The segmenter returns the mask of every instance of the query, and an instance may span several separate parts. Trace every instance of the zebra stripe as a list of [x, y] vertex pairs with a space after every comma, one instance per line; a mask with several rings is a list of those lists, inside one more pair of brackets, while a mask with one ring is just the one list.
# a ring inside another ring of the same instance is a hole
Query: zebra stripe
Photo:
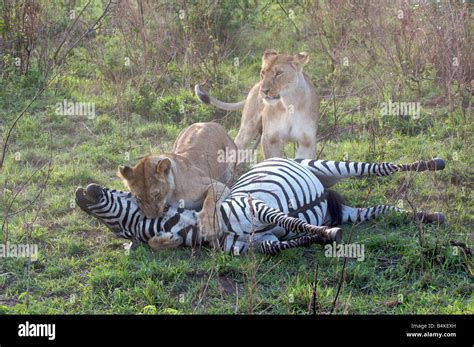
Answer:
[[367, 163], [331, 161], [321, 160], [295, 159], [295, 161], [308, 168], [318, 177], [322, 177], [343, 178], [359, 176], [388, 176], [400, 170], [402, 165], [397, 165], [389, 162], [377, 163]]
[[[165, 231], [171, 233], [176, 232], [183, 240], [182, 244], [188, 246], [195, 246], [200, 243], [198, 228], [196, 226], [196, 219], [194, 211], [179, 211], [176, 209], [169, 210], [166, 215], [155, 219], [150, 219], [141, 213], [135, 201], [129, 193], [102, 188], [102, 197], [98, 203], [88, 206], [89, 212], [98, 217], [100, 221], [110, 228], [117, 236], [139, 242], [145, 242]], [[183, 216], [187, 216], [189, 220], [187, 224], [183, 220]]]
[[[227, 252], [240, 253], [255, 245], [258, 251], [267, 254], [274, 254], [286, 249], [318, 243], [324, 243], [340, 239], [340, 229], [322, 226], [331, 221], [331, 217], [327, 212], [327, 198], [322, 181], [331, 184], [332, 180], [347, 177], [367, 175], [386, 176], [398, 171], [413, 171], [436, 170], [444, 168], [444, 161], [437, 159], [399, 165], [384, 162], [380, 164], [299, 159], [294, 161], [274, 157], [256, 165], [236, 182], [218, 209], [217, 221], [223, 233], [217, 241], [218, 246]], [[128, 193], [91, 185], [91, 195], [100, 200], [95, 203], [89, 203], [79, 198], [76, 190], [76, 201], [82, 200], [78, 205], [88, 213], [96, 217], [118, 236], [139, 242], [161, 239], [173, 245], [195, 247], [204, 243], [200, 232], [198, 214], [194, 211], [170, 207], [158, 219], [149, 219], [140, 212], [134, 198]], [[374, 218], [390, 212], [403, 211], [394, 206], [382, 205], [366, 208], [355, 208], [342, 205], [342, 222], [351, 222], [356, 223]], [[432, 214], [420, 212], [414, 216], [420, 221], [444, 223], [444, 215], [437, 213]]]
[[358, 223], [380, 217], [382, 215], [393, 212], [406, 212], [396, 207], [388, 205], [377, 205], [372, 207], [366, 208], [354, 208], [343, 205], [343, 221], [348, 222], [354, 223]]
[[229, 197], [222, 202], [220, 213], [228, 232], [244, 235], [249, 235], [253, 226], [256, 234], [263, 234], [269, 232], [275, 233], [280, 239], [287, 239], [299, 236], [296, 229], [289, 229], [287, 224], [278, 225], [275, 221], [269, 220], [260, 215], [260, 220], [250, 220], [250, 207], [246, 198], [250, 195], [254, 201], [261, 201], [268, 207], [267, 211], [273, 209], [283, 214], [303, 221], [308, 224], [319, 225], [323, 222], [327, 207], [324, 189], [319, 181], [310, 170], [294, 161], [280, 158], [273, 158], [256, 165], [239, 179], [231, 189]]
[[302, 236], [292, 240], [284, 241], [269, 240], [265, 240], [258, 244], [258, 250], [262, 253], [268, 255], [274, 255], [284, 250], [299, 247], [304, 247], [309, 246], [312, 244], [320, 244], [326, 242], [320, 236], [316, 235], [310, 235], [306, 236]]

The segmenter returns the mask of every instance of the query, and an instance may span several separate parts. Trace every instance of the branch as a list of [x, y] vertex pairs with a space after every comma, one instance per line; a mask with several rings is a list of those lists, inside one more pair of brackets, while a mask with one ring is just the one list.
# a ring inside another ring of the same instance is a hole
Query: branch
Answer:
[[67, 31], [62, 41], [57, 48], [53, 56], [53, 62], [55, 62], [59, 52], [69, 36], [72, 30], [77, 23], [79, 19], [82, 15], [86, 8], [88, 7], [92, 0], [89, 0], [87, 4], [83, 7], [81, 11]]
[[[51, 82], [58, 74], [58, 73], [50, 79], [41, 87], [33, 98], [17, 117], [8, 131], [5, 140], [0, 161], [0, 171], [3, 167], [4, 161], [5, 159], [9, 141], [13, 130], [19, 121], [29, 109], [39, 96], [41, 96], [43, 93], [49, 86]], [[52, 66], [52, 68], [56, 67], [61, 65], [72, 49], [76, 47], [79, 43], [89, 32], [93, 30], [106, 15], [112, 3], [112, 0], [110, 0], [100, 17], [96, 21], [66, 52], [59, 61], [55, 61]], [[48, 79], [49, 72], [47, 72], [46, 79]], [[71, 30], [69, 30], [67, 37]], [[59, 49], [57, 49], [56, 55]], [[63, 44], [62, 42], [60, 46]]]

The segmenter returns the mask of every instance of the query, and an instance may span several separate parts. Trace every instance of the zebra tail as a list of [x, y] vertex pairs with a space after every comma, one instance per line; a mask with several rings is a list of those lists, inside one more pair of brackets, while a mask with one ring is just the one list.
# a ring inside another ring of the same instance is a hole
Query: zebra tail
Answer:
[[338, 193], [334, 191], [330, 190], [326, 190], [326, 196], [328, 212], [331, 218], [331, 226], [341, 225], [343, 218], [343, 208], [344, 200], [342, 196]]

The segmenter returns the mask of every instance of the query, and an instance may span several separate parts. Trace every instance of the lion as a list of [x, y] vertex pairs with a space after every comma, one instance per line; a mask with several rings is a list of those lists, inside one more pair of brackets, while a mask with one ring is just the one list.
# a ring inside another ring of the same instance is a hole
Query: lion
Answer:
[[206, 123], [195, 123], [181, 131], [174, 143], [172, 152], [142, 157], [134, 167], [119, 166], [117, 174], [136, 200], [139, 208], [149, 218], [157, 218], [163, 215], [166, 206], [171, 205], [181, 208], [200, 210], [198, 217], [204, 230], [205, 239], [212, 239], [218, 232], [214, 216], [216, 207], [226, 197], [229, 192], [228, 186], [233, 182], [237, 163], [222, 160], [222, 153], [226, 151], [236, 151], [237, 147], [222, 126], [213, 122]]
[[195, 85], [195, 93], [202, 102], [213, 105], [221, 109], [232, 111], [243, 109], [240, 128], [234, 142], [239, 150], [246, 149], [253, 140], [257, 140], [257, 145], [261, 137], [261, 142], [265, 159], [276, 157], [282, 157], [285, 143], [292, 141], [297, 143], [296, 158], [312, 159], [316, 157], [316, 139], [318, 126], [320, 99], [313, 84], [308, 76], [303, 72], [303, 68], [309, 60], [309, 56], [305, 51], [294, 55], [280, 54], [273, 50], [266, 50], [262, 58], [261, 77], [260, 81], [253, 86], [245, 100], [235, 103], [226, 103], [218, 100], [202, 90], [199, 85]]

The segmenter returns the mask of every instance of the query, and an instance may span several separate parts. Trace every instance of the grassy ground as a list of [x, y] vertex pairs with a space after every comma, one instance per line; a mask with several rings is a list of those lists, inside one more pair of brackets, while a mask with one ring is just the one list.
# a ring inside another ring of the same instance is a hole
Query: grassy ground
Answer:
[[[23, 258], [0, 258], [0, 312], [13, 313], [285, 313], [308, 313], [315, 265], [319, 265], [317, 291], [317, 313], [329, 313], [342, 274], [345, 280], [334, 312], [342, 314], [369, 313], [474, 313], [473, 290], [470, 263], [461, 250], [450, 247], [449, 240], [464, 242], [472, 247], [472, 169], [474, 162], [468, 139], [451, 129], [451, 124], [461, 112], [449, 116], [443, 109], [423, 110], [420, 120], [404, 122], [388, 118], [373, 122], [369, 116], [378, 110], [352, 116], [350, 122], [337, 124], [338, 135], [318, 144], [323, 159], [342, 159], [346, 152], [351, 161], [378, 161], [407, 162], [436, 156], [446, 159], [447, 169], [438, 173], [400, 174], [381, 179], [347, 180], [336, 187], [352, 205], [394, 204], [401, 203], [408, 209], [410, 201], [419, 209], [444, 212], [447, 217], [446, 226], [422, 226], [396, 218], [386, 218], [354, 227], [351, 240], [365, 245], [365, 261], [349, 260], [343, 275], [343, 259], [325, 257], [322, 246], [291, 250], [270, 258], [257, 255], [234, 257], [204, 249], [183, 249], [153, 253], [143, 245], [129, 255], [123, 251], [123, 241], [114, 238], [111, 232], [77, 208], [73, 202], [75, 187], [93, 182], [110, 187], [124, 189], [115, 174], [118, 164], [134, 162], [139, 155], [168, 149], [180, 129], [175, 125], [161, 125], [159, 121], [133, 115], [127, 120], [104, 113], [93, 119], [55, 115], [53, 105], [62, 98], [48, 94], [22, 119], [13, 135], [8, 157], [1, 175], [0, 219], [4, 227], [0, 242], [20, 243], [33, 242], [39, 245], [39, 259], [31, 264]], [[1, 118], [10, 121], [17, 108], [7, 103]], [[331, 119], [323, 119], [322, 136], [331, 130]], [[353, 226], [345, 225], [344, 239], [347, 243]], [[294, 148], [290, 144], [286, 153], [291, 156]], [[5, 219], [6, 212], [19, 212]], [[234, 136], [237, 129], [228, 129]]]

